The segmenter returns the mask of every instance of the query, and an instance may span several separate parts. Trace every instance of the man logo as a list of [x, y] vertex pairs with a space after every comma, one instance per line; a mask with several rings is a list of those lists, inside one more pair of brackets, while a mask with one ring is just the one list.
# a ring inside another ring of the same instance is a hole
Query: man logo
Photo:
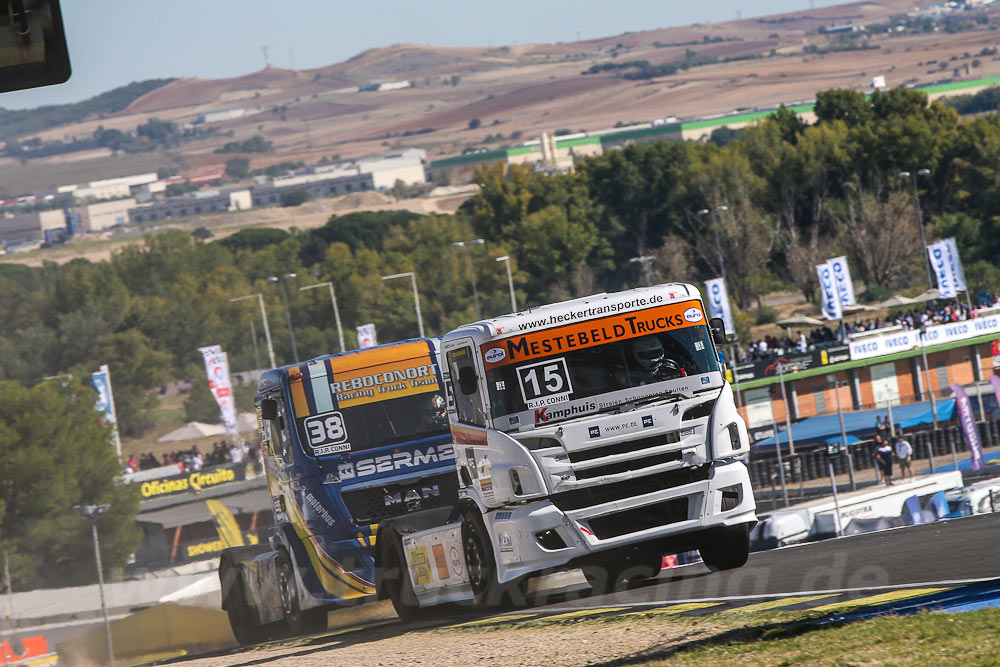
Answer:
[[506, 357], [506, 352], [501, 346], [488, 349], [484, 356], [485, 361], [492, 364], [502, 362]]
[[691, 307], [684, 312], [684, 317], [688, 322], [695, 323], [702, 321], [703, 315], [702, 311], [696, 307]]

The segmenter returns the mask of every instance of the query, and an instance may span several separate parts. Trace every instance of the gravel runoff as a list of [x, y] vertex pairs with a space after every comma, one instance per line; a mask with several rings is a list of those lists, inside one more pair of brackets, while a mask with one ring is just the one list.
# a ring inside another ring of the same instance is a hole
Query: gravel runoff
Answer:
[[397, 666], [422, 665], [467, 667], [471, 665], [510, 666], [594, 665], [625, 658], [641, 659], [682, 643], [707, 637], [729, 624], [707, 619], [672, 619], [668, 617], [636, 617], [628, 620], [554, 623], [501, 628], [412, 630], [403, 634], [393, 634], [392, 628], [374, 629], [370, 637], [352, 633], [347, 637], [330, 636], [294, 646], [289, 645], [266, 647], [223, 656], [199, 658], [180, 662], [186, 667], [208, 667], [264, 665], [268, 667], [314, 667], [333, 665]]

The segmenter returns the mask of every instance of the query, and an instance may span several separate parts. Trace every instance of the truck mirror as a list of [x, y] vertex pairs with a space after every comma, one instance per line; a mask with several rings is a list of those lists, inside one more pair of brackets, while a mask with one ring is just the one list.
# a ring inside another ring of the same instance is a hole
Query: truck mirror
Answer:
[[477, 377], [474, 369], [470, 366], [464, 366], [459, 371], [459, 383], [462, 393], [466, 395], [471, 395], [477, 393]]
[[11, 0], [0, 5], [0, 26], [4, 26], [5, 37], [0, 48], [0, 93], [62, 83], [69, 79], [71, 71], [61, 12], [58, 0]]
[[722, 318], [710, 318], [709, 325], [714, 343], [718, 345], [724, 345], [726, 342], [726, 338], [724, 322]]
[[262, 419], [270, 421], [277, 419], [277, 402], [275, 399], [267, 398], [261, 400], [260, 405]]

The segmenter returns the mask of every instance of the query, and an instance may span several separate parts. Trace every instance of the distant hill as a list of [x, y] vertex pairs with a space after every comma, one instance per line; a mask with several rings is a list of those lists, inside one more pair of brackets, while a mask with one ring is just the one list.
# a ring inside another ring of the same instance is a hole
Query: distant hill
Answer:
[[79, 122], [93, 115], [116, 113], [126, 108], [134, 101], [149, 92], [172, 82], [174, 78], [164, 78], [130, 83], [76, 103], [44, 106], [31, 109], [17, 110], [0, 109], [0, 140], [14, 139], [39, 132], [56, 126]]

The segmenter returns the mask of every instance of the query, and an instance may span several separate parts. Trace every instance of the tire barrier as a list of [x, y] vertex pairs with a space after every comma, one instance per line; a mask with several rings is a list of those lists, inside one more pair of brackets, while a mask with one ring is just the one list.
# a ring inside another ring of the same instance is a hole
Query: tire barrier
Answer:
[[[926, 460], [931, 449], [936, 461], [950, 463], [952, 450], [962, 457], [967, 451], [962, 431], [959, 426], [947, 425], [934, 430], [928, 430], [907, 434], [907, 438], [913, 447], [915, 460]], [[804, 451], [798, 451], [795, 460], [784, 459], [786, 487], [797, 483], [828, 477], [829, 473], [826, 451], [824, 447], [813, 447]], [[752, 484], [756, 489], [781, 486], [775, 453], [757, 454], [752, 452], [748, 466]], [[875, 446], [873, 441], [865, 441], [850, 446], [855, 472], [870, 470], [875, 467]], [[1000, 445], [1000, 421], [990, 421], [977, 424], [984, 449]], [[838, 475], [847, 474], [849, 467], [846, 456], [842, 453], [833, 459], [834, 472]]]

